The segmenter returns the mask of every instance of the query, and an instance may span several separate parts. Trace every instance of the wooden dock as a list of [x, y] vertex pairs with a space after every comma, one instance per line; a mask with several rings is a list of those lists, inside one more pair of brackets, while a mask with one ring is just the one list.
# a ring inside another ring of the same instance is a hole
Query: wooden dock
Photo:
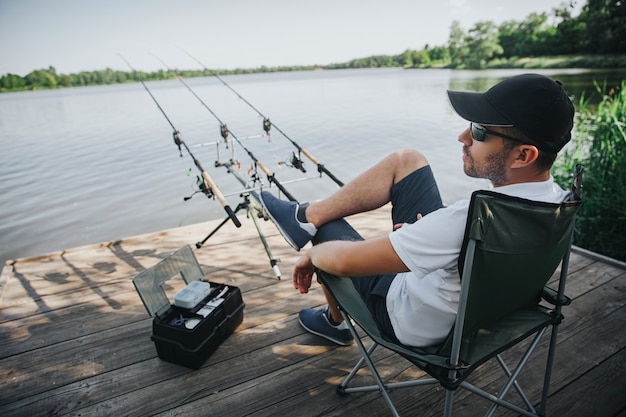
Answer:
[[[296, 318], [300, 309], [324, 304], [319, 285], [307, 295], [301, 295], [292, 288], [290, 273], [298, 254], [287, 245], [270, 222], [261, 224], [276, 258], [281, 258], [282, 281], [275, 278], [252, 221], [242, 217], [243, 226], [237, 230], [230, 221], [195, 253], [209, 280], [239, 286], [245, 301], [244, 320], [235, 333], [228, 338], [198, 371], [159, 360], [151, 336], [151, 320], [130, 280], [182, 246], [201, 240], [219, 222], [209, 222], [8, 263], [0, 277], [0, 416], [234, 416], [388, 416], [388, 408], [376, 392], [339, 397], [334, 389], [359, 356], [355, 346], [337, 347], [303, 331]], [[626, 270], [623, 264], [576, 251], [572, 254], [567, 294], [575, 300], [564, 312], [548, 410], [550, 416], [585, 417], [626, 417]], [[437, 416], [443, 408], [441, 387], [396, 390], [391, 393], [402, 415]], [[391, 230], [387, 207], [372, 213], [353, 217], [352, 223], [368, 238]], [[382, 373], [400, 381], [417, 373], [406, 361], [381, 349], [376, 356], [383, 362]], [[545, 340], [521, 378], [535, 395], [539, 390], [540, 366], [544, 364]], [[487, 405], [483, 400], [459, 390], [455, 415], [474, 416]], [[470, 379], [480, 386], [491, 386], [502, 378], [487, 364]], [[514, 415], [500, 409], [498, 415]]]

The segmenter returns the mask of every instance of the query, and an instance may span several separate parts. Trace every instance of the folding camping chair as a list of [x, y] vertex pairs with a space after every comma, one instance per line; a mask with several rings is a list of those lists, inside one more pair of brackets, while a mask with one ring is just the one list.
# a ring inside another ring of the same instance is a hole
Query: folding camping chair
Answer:
[[[349, 280], [318, 271], [320, 279], [338, 302], [342, 313], [356, 341], [362, 356], [352, 371], [337, 388], [338, 394], [379, 390], [394, 416], [399, 415], [387, 391], [400, 387], [440, 384], [445, 390], [444, 416], [451, 417], [455, 392], [459, 386], [493, 403], [485, 415], [490, 416], [501, 406], [525, 416], [544, 416], [557, 339], [558, 327], [563, 318], [561, 307], [570, 303], [564, 292], [576, 213], [582, 201], [579, 187], [583, 167], [577, 166], [569, 201], [558, 204], [541, 203], [504, 195], [491, 191], [477, 191], [472, 195], [459, 264], [462, 286], [456, 323], [443, 344], [426, 348], [415, 348], [394, 343], [381, 334], [369, 311]], [[517, 380], [519, 374], [548, 328], [552, 328], [540, 404], [537, 410], [524, 393]], [[427, 373], [426, 377], [413, 381], [387, 383], [382, 380], [371, 357], [372, 352], [379, 345], [398, 353]], [[467, 378], [482, 364], [494, 358], [506, 375], [507, 381], [497, 394], [492, 394], [467, 382]], [[512, 369], [506, 365], [500, 354], [534, 335], [518, 364]], [[348, 385], [365, 361], [377, 385], [352, 387]], [[517, 391], [526, 410], [504, 398], [512, 387]], [[557, 291], [545, 286], [560, 264], [561, 268]], [[372, 344], [366, 349], [350, 318], [372, 339]]]

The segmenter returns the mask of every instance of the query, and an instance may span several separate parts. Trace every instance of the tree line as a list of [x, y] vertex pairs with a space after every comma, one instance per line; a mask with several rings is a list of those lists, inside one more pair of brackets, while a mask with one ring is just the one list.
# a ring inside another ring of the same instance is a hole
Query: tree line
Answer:
[[[583, 56], [587, 58], [565, 61], [565, 66], [609, 67], [626, 67], [626, 0], [588, 0], [577, 17], [572, 15], [573, 3], [566, 4], [547, 13], [532, 13], [521, 21], [508, 21], [498, 25], [490, 21], [477, 22], [471, 29], [463, 29], [457, 20], [452, 24], [447, 45], [431, 47], [427, 44], [420, 50], [408, 49], [399, 55], [380, 55], [356, 59], [343, 63], [324, 65], [268, 67], [264, 66], [255, 69], [158, 71], [134, 73], [109, 69], [72, 74], [58, 74], [53, 65], [46, 69], [35, 70], [23, 77], [10, 73], [0, 77], [0, 92], [122, 83], [136, 81], [140, 77], [144, 80], [161, 80], [174, 78], [176, 74], [185, 77], [197, 77], [201, 76], [320, 69], [365, 68], [384, 67], [478, 69], [498, 67], [513, 67], [520, 58], [564, 56]], [[553, 61], [545, 65], [555, 66]]]
[[[468, 30], [461, 27], [458, 21], [452, 22], [447, 45], [431, 47], [427, 45], [421, 50], [406, 50], [401, 54], [393, 56], [383, 55], [357, 59], [341, 64], [333, 64], [326, 67], [337, 68], [389, 67], [399, 66], [410, 68], [444, 67], [458, 69], [479, 69], [499, 67], [511, 67], [522, 58], [534, 58], [579, 55], [587, 58], [563, 60], [568, 66], [611, 67], [626, 66], [626, 3], [622, 0], [588, 0], [577, 17], [572, 15], [574, 3], [566, 4], [547, 13], [532, 13], [521, 21], [507, 21], [497, 25], [491, 21], [480, 21]], [[593, 58], [599, 55], [600, 59]]]

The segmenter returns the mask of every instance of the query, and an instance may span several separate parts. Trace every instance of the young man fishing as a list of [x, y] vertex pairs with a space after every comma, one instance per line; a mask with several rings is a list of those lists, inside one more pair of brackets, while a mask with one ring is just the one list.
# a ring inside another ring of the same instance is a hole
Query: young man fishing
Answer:
[[[260, 194], [265, 208], [286, 240], [298, 251], [310, 241], [314, 244], [298, 261], [293, 272], [294, 287], [302, 293], [308, 292], [316, 268], [341, 276], [350, 277], [382, 330], [387, 336], [407, 345], [422, 347], [439, 343], [446, 337], [455, 320], [460, 290], [460, 278], [457, 264], [464, 234], [470, 200], [463, 200], [444, 208], [433, 174], [426, 158], [415, 150], [404, 150], [390, 155], [327, 198], [310, 204], [282, 201], [266, 191]], [[564, 200], [568, 194], [554, 183], [550, 170], [558, 152], [570, 140], [573, 123], [574, 107], [561, 84], [542, 75], [525, 74], [502, 81], [484, 93], [447, 91], [450, 101], [456, 113], [471, 124], [457, 138], [462, 145], [464, 171], [468, 176], [489, 179], [497, 192], [532, 200], [556, 203]], [[324, 287], [328, 306], [320, 309], [303, 309], [299, 316], [300, 323], [308, 331], [342, 345], [351, 344], [352, 338], [333, 298]], [[365, 240], [342, 218], [378, 208], [392, 202], [393, 232], [380, 238]]]

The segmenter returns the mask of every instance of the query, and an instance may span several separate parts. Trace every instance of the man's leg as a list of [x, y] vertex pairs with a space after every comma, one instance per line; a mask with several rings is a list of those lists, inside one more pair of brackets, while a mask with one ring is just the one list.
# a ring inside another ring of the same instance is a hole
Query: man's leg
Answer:
[[318, 228], [327, 222], [355, 214], [380, 208], [391, 200], [391, 187], [408, 175], [420, 168], [429, 164], [427, 160], [420, 152], [413, 150], [405, 150], [393, 153], [354, 179], [330, 196], [325, 199], [310, 204], [306, 210], [306, 220]]
[[285, 238], [296, 250], [300, 250], [317, 233], [316, 229], [329, 222], [355, 214], [379, 208], [391, 200], [391, 187], [413, 172], [428, 165], [427, 159], [420, 153], [414, 150], [405, 150], [393, 153], [354, 179], [330, 196], [307, 206], [305, 213], [297, 203], [279, 200], [269, 192], [261, 192], [261, 198], [267, 212]]

